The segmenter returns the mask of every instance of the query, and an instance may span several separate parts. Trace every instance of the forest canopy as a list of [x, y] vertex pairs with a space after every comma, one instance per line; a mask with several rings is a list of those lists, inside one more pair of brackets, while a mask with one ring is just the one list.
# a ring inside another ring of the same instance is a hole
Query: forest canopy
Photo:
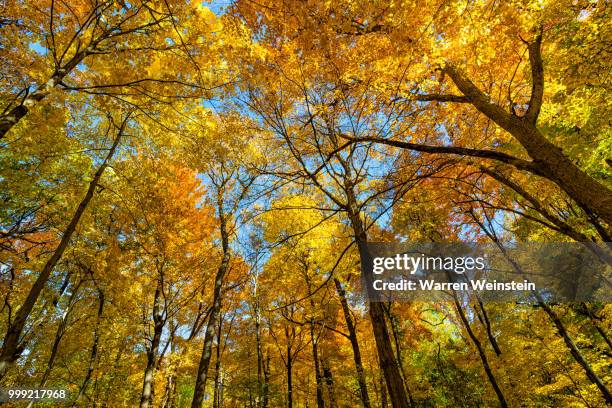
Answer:
[[[612, 266], [612, 145], [611, 60], [612, 23], [610, 2], [601, 0], [282, 0], [195, 1], [191, 0], [3, 0], [0, 11], [0, 389], [5, 390], [38, 389], [66, 390], [64, 400], [30, 401], [27, 406], [178, 408], [272, 407], [602, 407], [612, 405], [612, 304], [594, 301], [555, 303], [536, 291], [529, 302], [488, 303], [475, 294], [448, 290], [444, 301], [372, 302], [364, 300], [360, 265], [367, 261], [369, 242], [486, 243], [496, 246], [519, 273], [521, 266], [503, 248], [516, 243], [577, 243], [603, 264]], [[559, 273], [567, 258], [549, 259], [550, 274]], [[9, 400], [7, 406], [25, 406], [25, 401]]]

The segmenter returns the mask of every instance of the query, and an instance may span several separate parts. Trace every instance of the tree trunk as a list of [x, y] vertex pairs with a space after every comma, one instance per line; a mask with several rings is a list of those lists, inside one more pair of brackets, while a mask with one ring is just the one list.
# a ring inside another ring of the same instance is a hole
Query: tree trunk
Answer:
[[597, 332], [607, 345], [610, 350], [612, 350], [612, 342], [606, 333], [604, 329], [603, 330], [597, 321], [600, 320], [604, 320], [597, 317], [587, 302], [581, 302], [579, 306], [577, 305], [576, 311], [582, 315], [586, 316], [589, 320], [592, 326], [595, 328]]
[[217, 271], [214, 284], [213, 303], [205, 333], [204, 343], [198, 370], [193, 399], [191, 406], [193, 408], [201, 408], [204, 400], [205, 390], [209, 365], [211, 357], [215, 326], [220, 315], [223, 280], [228, 269], [230, 259], [229, 236], [223, 206], [223, 202], [222, 195], [219, 193], [218, 204], [220, 227], [223, 255], [221, 263]]
[[[73, 289], [69, 298], [67, 306], [58, 325], [55, 336], [47, 366], [39, 384], [40, 389], [44, 387], [52, 371], [59, 348], [60, 343], [66, 331], [66, 327], [70, 313], [71, 312], [82, 281], [81, 279]], [[28, 403], [27, 408], [31, 408], [34, 404], [33, 400]], [[56, 307], [59, 302], [59, 298], [58, 301], [53, 303]], [[63, 286], [62, 292], [66, 289]]]
[[[377, 299], [372, 299], [369, 303], [369, 314], [374, 334], [380, 367], [383, 371], [393, 408], [409, 408], [409, 404], [399, 368], [393, 352], [382, 305]], [[370, 265], [372, 261], [367, 245], [367, 233], [361, 218], [358, 202], [354, 190], [355, 182], [349, 178], [352, 172], [349, 164], [340, 159], [346, 173], [344, 180], [344, 188], [346, 196], [346, 204], [345, 209], [351, 224], [359, 252], [361, 265]], [[365, 273], [364, 280], [366, 287], [372, 287], [373, 276]]]
[[473, 307], [479, 320], [485, 328], [489, 342], [491, 345], [495, 353], [498, 357], [502, 354], [501, 350], [494, 335], [493, 336], [492, 328], [489, 317], [483, 302], [478, 293], [474, 293], [480, 310], [480, 313], [476, 307]]
[[286, 368], [287, 376], [287, 408], [293, 408], [293, 392], [292, 375], [293, 363], [292, 358], [291, 351], [288, 346], [288, 352]]
[[263, 392], [262, 408], [268, 408], [269, 396], [270, 373], [270, 356], [268, 352], [266, 358], [263, 368], [264, 379]]
[[118, 349], [114, 359], [113, 370], [109, 373], [109, 377], [106, 382], [103, 393], [104, 398], [101, 405], [101, 408], [107, 408], [109, 403], [109, 399], [111, 395], [110, 391], [112, 387], [120, 367], [121, 360], [124, 352], [128, 346], [128, 342], [124, 339], [121, 344], [121, 347]]
[[94, 330], [92, 348], [89, 360], [88, 369], [72, 406], [74, 406], [81, 400], [85, 393], [95, 367], [98, 356], [98, 347], [100, 335], [100, 328], [104, 307], [105, 300], [104, 293], [98, 288], [98, 308], [95, 327]]
[[168, 376], [164, 399], [162, 406], [164, 408], [174, 408], [174, 401], [176, 389], [176, 378], [174, 374]]
[[[384, 310], [381, 302], [375, 300], [370, 302], [369, 309], [369, 314], [373, 330], [381, 369], [382, 369], [389, 393], [389, 397], [393, 408], [408, 408], [409, 404], [399, 368], [393, 352], [389, 335], [387, 328]], [[361, 264], [372, 264], [367, 246], [367, 236], [360, 217], [357, 211], [350, 210], [349, 216], [355, 235], [359, 251]], [[357, 205], [351, 189], [349, 192], [349, 208], [356, 209]], [[372, 276], [365, 275], [365, 283], [368, 287], [372, 287]]]
[[383, 306], [379, 301], [370, 303], [369, 313], [374, 331], [380, 365], [383, 372], [389, 393], [389, 397], [393, 408], [408, 408], [409, 404], [399, 368], [392, 349], [388, 331], [386, 326]]
[[340, 281], [336, 278], [334, 278], [334, 282], [340, 301], [349, 334], [349, 339], [352, 347], [354, 363], [355, 365], [361, 400], [364, 408], [371, 408], [371, 405], [366, 382], [365, 377], [358, 340], [357, 338], [355, 325], [352, 319], [351, 312], [346, 297], [346, 293]]
[[472, 330], [468, 320], [467, 319], [455, 291], [453, 291], [453, 298], [459, 316], [469, 336], [477, 350], [479, 355], [488, 379], [492, 386], [499, 401], [500, 407], [507, 408], [508, 405], [501, 389], [498, 384], [496, 379], [491, 369], [485, 352], [479, 340]]
[[257, 396], [257, 408], [263, 407], [264, 393], [264, 385], [265, 383], [263, 378], [264, 376], [265, 368], [263, 356], [261, 337], [261, 319], [258, 302], [255, 306], [255, 324], [256, 336], [257, 358], [257, 381], [258, 385]]
[[596, 385], [608, 405], [612, 405], [612, 395], [602, 380], [594, 371], [575, 344], [566, 329], [562, 322], [555, 312], [549, 306], [536, 290], [531, 292], [536, 296], [539, 304], [549, 317], [555, 326], [559, 334], [564, 341], [574, 359], [583, 369], [586, 375], [591, 382]]
[[[166, 385], [164, 392], [164, 396], [161, 404], [159, 405], [163, 408], [170, 408], [174, 407], [174, 403], [176, 394], [176, 367], [172, 366], [167, 374]], [[177, 327], [176, 319], [171, 319], [169, 323], [170, 324], [169, 331], [170, 335], [169, 340], [170, 351], [172, 355], [176, 355], [177, 351], [175, 340], [175, 335]]]
[[[600, 391], [604, 399], [608, 405], [612, 405], [612, 395], [606, 386], [584, 357], [573, 341], [567, 330], [560, 319], [554, 311], [545, 301], [537, 290], [532, 290], [531, 293], [536, 299], [538, 303], [549, 317], [556, 328], [559, 335], [564, 341], [571, 354], [584, 371], [587, 377]], [[513, 259], [509, 255], [494, 233], [490, 231], [478, 220], [476, 220], [480, 227], [497, 246], [516, 272], [522, 276], [526, 275], [520, 265]]]
[[143, 385], [140, 402], [140, 408], [148, 408], [152, 406], [153, 401], [154, 389], [153, 389], [158, 350], [161, 339], [162, 332], [165, 322], [161, 302], [161, 282], [158, 281], [154, 297], [153, 314], [154, 328], [153, 337], [151, 341], [151, 344], [147, 351], [147, 363], [144, 374]]
[[313, 358], [315, 374], [316, 386], [316, 392], [317, 408], [324, 408], [325, 406], [323, 396], [323, 382], [320, 370], [317, 339], [316, 340], [315, 333], [314, 322], [311, 321], [310, 326], [310, 331], [312, 347]]
[[58, 326], [47, 365], [46, 369], [39, 384], [41, 388], [45, 385], [53, 368], [59, 347], [61, 341], [66, 331], [66, 327], [71, 310], [79, 290], [82, 281], [80, 281], [72, 290], [66, 309]]
[[8, 325], [7, 332], [4, 339], [2, 350], [0, 353], [0, 380], [5, 376], [9, 368], [19, 357], [23, 348], [20, 345], [20, 339], [27, 320], [34, 306], [46, 284], [53, 270], [63, 255], [76, 229], [81, 218], [88, 206], [95, 193], [95, 190], [107, 166], [114, 155], [123, 134], [129, 115], [127, 116], [120, 127], [110, 150], [89, 184], [88, 189], [84, 197], [78, 206], [63, 234], [59, 244], [52, 255], [46, 263], [33, 285], [23, 303], [19, 309], [13, 322]]
[[394, 342], [396, 351], [396, 358], [399, 365], [402, 376], [403, 381], [409, 400], [411, 406], [415, 405], [410, 389], [408, 382], [408, 380], [403, 362], [403, 358], [400, 340], [400, 335], [397, 316], [393, 315], [391, 311], [391, 303], [386, 310], [389, 320], [391, 327]]
[[214, 385], [214, 389], [213, 408], [220, 408], [220, 381], [221, 359], [220, 360], [221, 352], [221, 339], [222, 329], [223, 317], [220, 317], [218, 325], [216, 340], [216, 355], [215, 368]]
[[537, 114], [533, 117], [518, 117], [507, 112], [499, 106], [490, 102], [487, 96], [459, 70], [449, 64], [444, 71], [448, 74], [459, 89], [477, 109], [502, 128], [510, 133], [523, 147], [532, 159], [535, 166], [542, 176], [554, 182], [585, 210], [596, 214], [610, 226], [612, 226], [612, 191], [591, 177], [575, 165], [568, 157], [563, 154], [562, 150], [550, 142], [536, 127]]
[[334, 383], [332, 372], [327, 359], [321, 359], [323, 374], [327, 388], [329, 400], [329, 404], [330, 408], [337, 408], [338, 405], [336, 399]]
[[311, 339], [313, 359], [314, 368], [315, 374], [316, 394], [317, 408], [324, 408], [323, 389], [323, 381], [321, 373], [320, 362], [318, 348], [318, 340], [315, 334], [315, 322], [314, 315], [316, 312], [316, 306], [313, 298], [312, 297], [312, 291], [311, 282], [308, 273], [308, 267], [306, 267], [304, 271], [304, 277], [309, 297], [312, 315], [311, 317], [309, 326]]
[[387, 408], [388, 406], [387, 393], [387, 387], [385, 383], [384, 377], [384, 373], [381, 373], [380, 382], [380, 386], [381, 404], [381, 408]]
[[[540, 200], [535, 195], [531, 194], [518, 184], [500, 173], [491, 168], [484, 166], [479, 166], [479, 169], [485, 174], [491, 177], [501, 183], [509, 187], [526, 200], [528, 201], [530, 207], [541, 215], [555, 226], [557, 231], [584, 245], [600, 259], [601, 261], [612, 265], [612, 257], [606, 249], [597, 243], [592, 241], [590, 237], [579, 231], [562, 219], [550, 212]], [[589, 215], [589, 221], [595, 228], [603, 242], [607, 242], [612, 241], [609, 234], [597, 219]]]

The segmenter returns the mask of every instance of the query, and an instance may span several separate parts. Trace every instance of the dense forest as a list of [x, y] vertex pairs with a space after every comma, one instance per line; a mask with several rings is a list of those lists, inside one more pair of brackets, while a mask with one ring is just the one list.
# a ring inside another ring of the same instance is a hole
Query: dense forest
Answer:
[[505, 242], [582, 243], [595, 256], [612, 265], [605, 243], [612, 241], [612, 65], [612, 7], [605, 0], [242, 0], [209, 3], [196, 0], [3, 0], [0, 9], [0, 389], [66, 389], [65, 400], [8, 402], [8, 406], [253, 408], [296, 407], [602, 407], [612, 405], [612, 304], [603, 302], [484, 302], [477, 297], [452, 294], [444, 301], [367, 302], [362, 295], [360, 262], [368, 242], [490, 243], [502, 249]]

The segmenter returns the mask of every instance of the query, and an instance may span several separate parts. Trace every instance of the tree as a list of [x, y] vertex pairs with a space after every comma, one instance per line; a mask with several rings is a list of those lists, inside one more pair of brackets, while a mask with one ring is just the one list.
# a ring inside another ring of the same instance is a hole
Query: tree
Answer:
[[108, 127], [116, 131], [112, 145], [90, 182], [86, 193], [76, 209], [69, 223], [65, 228], [60, 241], [50, 258], [48, 259], [18, 311], [13, 321], [9, 323], [0, 356], [0, 378], [4, 377], [7, 371], [24, 350], [26, 344], [20, 344], [20, 338], [30, 313], [55, 267], [64, 253], [80, 220], [93, 197], [104, 172], [115, 153], [126, 128], [130, 115], [126, 114], [120, 124], [116, 124], [110, 116], [109, 119], [112, 126]]

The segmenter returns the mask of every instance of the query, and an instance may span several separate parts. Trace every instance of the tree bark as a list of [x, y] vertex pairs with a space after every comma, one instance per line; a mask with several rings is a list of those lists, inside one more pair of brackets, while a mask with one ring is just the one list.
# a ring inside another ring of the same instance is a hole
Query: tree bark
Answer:
[[[316, 306], [312, 294], [312, 287], [310, 278], [308, 274], [308, 264], [304, 263], [304, 268], [303, 272], [311, 309], [312, 315], [310, 319], [309, 326], [312, 347], [313, 361], [315, 374], [316, 394], [317, 408], [324, 408], [325, 406], [323, 395], [323, 380], [321, 372], [318, 345], [318, 339], [315, 333], [315, 324], [316, 326], [314, 315], [316, 312]], [[324, 330], [323, 326], [322, 330]]]
[[269, 398], [270, 371], [270, 356], [268, 352], [266, 358], [263, 368], [264, 379], [263, 392], [262, 408], [268, 408]]
[[[106, 382], [103, 393], [104, 398], [101, 405], [101, 408], [107, 408], [109, 404], [109, 400], [111, 396], [110, 390], [114, 383], [117, 375], [119, 372], [120, 364], [124, 353], [128, 347], [128, 342], [125, 340], [123, 340], [115, 356], [114, 360], [113, 369], [109, 374], [109, 378]], [[96, 401], [96, 398], [93, 400]]]
[[221, 193], [219, 193], [217, 205], [219, 213], [220, 231], [222, 247], [223, 253], [221, 263], [217, 271], [214, 284], [213, 303], [205, 333], [203, 348], [197, 374], [193, 400], [191, 406], [193, 408], [201, 408], [203, 404], [209, 364], [211, 359], [213, 338], [216, 324], [220, 314], [223, 281], [229, 267], [230, 256], [229, 239], [229, 235], [223, 205], [223, 198]]
[[157, 362], [157, 356], [163, 328], [165, 324], [165, 320], [163, 317], [163, 309], [161, 303], [161, 290], [162, 292], [161, 282], [158, 281], [154, 297], [153, 312], [154, 331], [150, 346], [147, 350], [147, 363], [144, 374], [143, 386], [141, 394], [140, 404], [140, 408], [147, 408], [152, 407], [154, 390], [154, 380]]
[[[559, 232], [578, 242], [580, 242], [598, 257], [601, 261], [612, 265], [612, 256], [606, 251], [602, 245], [592, 241], [590, 237], [578, 231], [572, 226], [553, 214], [533, 195], [529, 193], [519, 185], [495, 170], [485, 166], [479, 166], [480, 170], [485, 174], [493, 178], [499, 182], [509, 187], [529, 202], [531, 207], [548, 221], [553, 224], [550, 228]], [[589, 221], [593, 225], [604, 242], [610, 241], [609, 237], [601, 224], [589, 216]]]
[[[403, 383], [400, 371], [394, 355], [386, 323], [384, 310], [381, 302], [375, 300], [370, 302], [369, 309], [369, 314], [374, 334], [379, 359], [379, 363], [384, 375], [389, 393], [389, 397], [393, 408], [407, 408], [410, 406]], [[370, 255], [367, 246], [367, 236], [360, 217], [358, 213], [351, 211], [349, 215], [359, 250], [361, 264], [371, 264]], [[357, 209], [356, 200], [349, 193], [349, 208]], [[372, 284], [372, 277], [365, 275], [365, 284], [370, 288]]]
[[578, 313], [585, 314], [589, 319], [589, 320], [598, 333], [602, 338], [607, 345], [610, 350], [612, 350], [612, 342], [608, 336], [605, 331], [597, 322], [598, 318], [593, 312], [587, 302], [583, 302], [580, 304], [581, 308]]
[[315, 328], [314, 322], [311, 321], [310, 326], [310, 331], [312, 347], [313, 359], [315, 373], [316, 387], [316, 392], [317, 408], [324, 408], [325, 406], [323, 396], [323, 382], [321, 373], [319, 357], [317, 340], [315, 334]]
[[393, 315], [391, 311], [391, 303], [386, 310], [386, 311], [391, 327], [394, 342], [396, 351], [396, 358], [399, 365], [402, 378], [409, 400], [411, 406], [415, 405], [410, 389], [408, 382], [408, 377], [407, 377], [403, 360], [402, 350], [400, 340], [400, 335], [397, 316]]
[[346, 293], [340, 281], [336, 278], [334, 278], [334, 282], [340, 301], [349, 334], [349, 338], [352, 348], [354, 362], [356, 371], [360, 394], [360, 397], [364, 408], [371, 408], [371, 405], [366, 382], [359, 344], [357, 338], [355, 325], [352, 318], [350, 309], [346, 297]]
[[381, 407], [384, 408], [388, 408], [387, 389], [388, 387], [386, 386], [384, 378], [384, 373], [381, 373], [380, 382]]
[[[174, 405], [176, 393], [176, 367], [171, 367], [167, 375], [166, 382], [166, 386], [164, 391], [164, 395], [160, 406], [164, 408], [172, 408]], [[177, 327], [176, 319], [171, 319], [169, 323], [169, 340], [170, 351], [173, 356], [177, 353], [177, 349], [175, 339], [175, 335]]]
[[336, 399], [334, 383], [332, 372], [327, 359], [323, 358], [321, 362], [323, 373], [323, 377], [324, 377], [327, 388], [329, 403], [330, 408], [337, 408], [338, 405]]
[[[600, 377], [598, 376], [577, 347], [561, 320], [554, 311], [545, 301], [537, 290], [530, 291], [536, 299], [539, 305], [545, 312], [553, 323], [559, 335], [563, 340], [575, 360], [583, 369], [588, 379], [598, 388], [607, 404], [612, 406], [612, 395]], [[506, 258], [512, 265], [514, 270], [523, 275], [523, 270], [514, 260], [510, 258], [499, 242], [496, 242], [504, 254]]]
[[220, 384], [221, 356], [221, 340], [223, 317], [219, 318], [216, 340], [216, 355], [215, 366], [214, 387], [213, 408], [220, 408]]
[[575, 344], [561, 320], [548, 304], [546, 304], [544, 300], [537, 291], [531, 291], [536, 297], [540, 305], [552, 321], [558, 333], [562, 338], [567, 347], [577, 363], [582, 367], [588, 379], [598, 388], [607, 404], [612, 406], [612, 395], [602, 380], [594, 371]]
[[287, 348], [287, 361], [286, 365], [287, 385], [287, 408], [293, 408], [293, 387], [292, 378], [293, 372], [292, 374], [293, 367], [292, 352], [289, 345]]
[[264, 383], [263, 376], [265, 370], [261, 340], [260, 315], [259, 309], [259, 305], [257, 303], [255, 306], [255, 324], [256, 336], [257, 358], [257, 370], [258, 388], [257, 407], [259, 408], [263, 406]]
[[476, 292], [475, 296], [477, 300], [477, 304], [479, 305], [480, 313], [479, 313], [475, 306], [474, 309], [480, 321], [485, 328], [489, 342], [491, 345], [495, 353], [498, 357], [502, 354], [501, 350], [494, 335], [493, 336], [492, 328], [488, 314], [480, 296]]
[[264, 395], [266, 391], [265, 372], [266, 370], [262, 347], [261, 332], [261, 315], [260, 310], [259, 301], [257, 298], [254, 305], [255, 325], [257, 356], [257, 381], [258, 387], [257, 391], [256, 408], [263, 408], [264, 404]]

